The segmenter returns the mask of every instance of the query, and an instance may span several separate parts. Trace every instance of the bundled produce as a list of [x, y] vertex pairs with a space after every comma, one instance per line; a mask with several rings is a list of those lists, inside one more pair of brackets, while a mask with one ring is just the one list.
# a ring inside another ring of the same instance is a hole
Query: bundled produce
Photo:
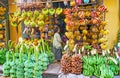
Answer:
[[3, 76], [10, 76], [10, 70], [11, 68], [9, 58], [10, 55], [8, 51], [6, 54], [6, 61], [3, 65]]
[[33, 78], [42, 78], [42, 67], [41, 62], [36, 62], [34, 65], [34, 72], [33, 70], [34, 75]]
[[45, 43], [43, 39], [41, 40], [43, 48], [42, 46], [41, 48], [41, 52], [42, 52], [39, 57], [39, 59], [42, 63], [42, 67], [44, 71], [45, 70], [47, 69], [47, 66], [49, 63], [48, 55], [45, 50]]
[[0, 6], [0, 15], [4, 15], [6, 12], [6, 8], [2, 6]]
[[[105, 63], [106, 65], [107, 57], [105, 57], [101, 56], [97, 54], [94, 56], [83, 56], [83, 63], [84, 61], [83, 66], [83, 74], [86, 76], [90, 76], [95, 75], [93, 76], [104, 78], [112, 78], [115, 74], [116, 76], [118, 73], [119, 69], [118, 65], [117, 65], [111, 60], [109, 60], [107, 66], [105, 70], [104, 65], [106, 66]], [[110, 77], [110, 73], [111, 73], [111, 75], [114, 75]], [[105, 74], [103, 74], [104, 71]], [[109, 75], [109, 77], [107, 76], [108, 75]], [[108, 73], [107, 72], [108, 70]]]
[[6, 61], [3, 65], [3, 76], [10, 76], [10, 74], [11, 72], [10, 73], [11, 67], [11, 63], [13, 62], [11, 62], [13, 58], [12, 57], [12, 50], [14, 46], [14, 42], [8, 41], [8, 45], [9, 51], [6, 52]]
[[63, 73], [66, 74], [71, 72], [71, 58], [68, 54], [64, 54], [62, 57], [61, 62], [61, 68]]
[[50, 63], [54, 62], [55, 58], [53, 52], [51, 52], [51, 48], [50, 50], [48, 46], [48, 51], [47, 55], [48, 53], [48, 58]]
[[10, 72], [10, 77], [12, 78], [16, 78], [17, 76], [16, 75], [17, 65], [19, 61], [17, 61], [19, 60], [15, 58], [15, 55], [13, 50], [12, 53], [12, 57], [13, 59], [11, 63], [10, 64], [11, 67]]
[[5, 19], [6, 9], [5, 7], [1, 6], [0, 7], [0, 20], [4, 20]]
[[43, 70], [42, 66], [42, 62], [38, 60], [39, 54], [39, 47], [37, 46], [34, 47], [35, 53], [34, 52], [36, 59], [36, 61], [34, 65], [34, 72], [33, 70], [34, 75], [33, 78], [42, 78], [42, 68]]
[[33, 74], [34, 64], [30, 59], [31, 53], [32, 53], [34, 49], [33, 46], [28, 47], [31, 49], [27, 49], [28, 54], [28, 58], [25, 62], [24, 64], [25, 68], [24, 69], [25, 73], [24, 74], [25, 78], [33, 78]]
[[17, 78], [24, 78], [24, 62], [22, 62], [20, 61], [17, 66], [16, 74]]
[[104, 63], [100, 68], [101, 73], [100, 78], [114, 78], [114, 74]]
[[104, 57], [97, 55], [93, 56], [83, 56], [83, 74], [86, 76], [92, 76], [93, 74], [97, 77], [99, 77], [101, 73], [100, 72], [100, 66], [106, 62], [104, 61], [106, 61]]
[[1, 50], [0, 48], [0, 57], [1, 61], [0, 59], [0, 64], [2, 64], [6, 61], [6, 57], [5, 57], [7, 50], [6, 48], [2, 48]]
[[47, 43], [47, 51], [49, 62], [50, 63], [54, 62], [55, 58], [53, 52], [50, 52], [53, 50], [51, 50], [49, 45]]
[[23, 45], [21, 45], [20, 50], [19, 57], [19, 61], [17, 67], [16, 74], [17, 78], [24, 78], [24, 58], [23, 54], [24, 56], [23, 52], [25, 49], [24, 50]]
[[86, 76], [92, 76], [93, 71], [94, 71], [93, 67], [91, 67], [88, 63], [87, 65], [88, 61], [88, 57], [87, 56], [83, 56], [83, 74]]
[[[120, 70], [119, 66], [115, 64], [112, 60], [110, 60], [108, 61], [109, 69], [115, 74], [113, 75], [118, 75], [119, 74], [119, 70]], [[114, 59], [118, 61], [116, 62], [120, 62], [115, 58]]]
[[72, 66], [71, 64], [72, 68], [72, 73], [75, 74], [81, 74], [82, 70], [82, 55], [80, 54], [76, 54], [72, 56]]
[[[15, 77], [20, 78], [42, 78], [42, 71], [47, 69], [47, 64], [48, 66], [49, 62], [53, 62], [54, 60], [53, 54], [50, 50], [50, 48], [47, 43], [48, 42], [46, 42], [42, 39], [37, 42], [33, 42], [33, 45], [30, 41], [29, 43], [26, 41], [19, 43], [14, 47], [13, 44], [14, 46], [14, 42], [10, 41], [8, 43], [9, 47], [9, 51], [6, 54], [6, 61], [3, 66], [4, 66], [3, 71], [3, 76], [10, 76], [12, 78], [17, 78]], [[11, 60], [11, 56], [12, 54], [12, 58]], [[38, 43], [39, 41], [39, 45]], [[50, 59], [52, 60], [49, 60]]]

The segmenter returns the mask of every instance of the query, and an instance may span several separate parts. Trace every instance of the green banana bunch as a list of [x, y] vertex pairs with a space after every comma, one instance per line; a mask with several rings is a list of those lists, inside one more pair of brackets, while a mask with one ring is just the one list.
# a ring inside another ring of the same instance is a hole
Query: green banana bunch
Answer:
[[10, 40], [8, 42], [8, 48], [9, 50], [13, 50], [14, 48], [15, 42]]
[[93, 49], [92, 48], [90, 45], [86, 45], [85, 44], [84, 49], [89, 50]]
[[11, 22], [11, 26], [16, 27], [18, 26], [17, 22], [13, 21]]
[[15, 47], [15, 52], [18, 53], [19, 53], [19, 52], [21, 45], [19, 42]]
[[24, 20], [27, 16], [27, 12], [22, 12], [21, 16]]
[[114, 78], [114, 74], [109, 68], [108, 66], [107, 68], [105, 64], [103, 64], [100, 68], [101, 74], [100, 78]]
[[5, 57], [7, 50], [6, 48], [2, 48], [1, 50], [0, 48], [0, 64], [2, 64], [6, 61], [6, 57]]
[[16, 11], [15, 13], [14, 11], [14, 16], [17, 17], [21, 15], [20, 12], [21, 11]]

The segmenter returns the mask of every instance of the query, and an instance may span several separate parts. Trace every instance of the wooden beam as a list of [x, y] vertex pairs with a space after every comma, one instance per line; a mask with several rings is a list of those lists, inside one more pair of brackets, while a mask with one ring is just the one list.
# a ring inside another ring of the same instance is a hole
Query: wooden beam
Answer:
[[[58, 0], [56, 1], [52, 1], [53, 3], [58, 2], [70, 1], [72, 0]], [[19, 4], [21, 3], [14, 2], [11, 4]], [[44, 1], [38, 1], [41, 3], [46, 3], [46, 1], [42, 2]], [[29, 4], [29, 3], [28, 2], [28, 4]]]

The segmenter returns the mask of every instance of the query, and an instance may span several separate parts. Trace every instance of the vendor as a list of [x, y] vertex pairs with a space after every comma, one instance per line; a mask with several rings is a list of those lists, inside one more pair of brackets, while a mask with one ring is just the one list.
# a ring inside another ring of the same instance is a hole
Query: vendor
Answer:
[[56, 27], [54, 31], [55, 32], [53, 42], [53, 50], [55, 57], [56, 61], [60, 62], [60, 61], [62, 57], [62, 41], [60, 35], [60, 28], [58, 27]]

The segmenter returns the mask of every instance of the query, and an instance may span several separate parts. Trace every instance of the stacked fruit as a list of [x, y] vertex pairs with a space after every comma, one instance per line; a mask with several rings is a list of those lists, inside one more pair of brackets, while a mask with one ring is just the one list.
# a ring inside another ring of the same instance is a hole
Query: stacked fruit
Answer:
[[[20, 53], [18, 53], [19, 60], [18, 61], [16, 73], [17, 78], [24, 78], [24, 59], [25, 59], [24, 55], [24, 51], [25, 49], [23, 45], [18, 44], [16, 47], [16, 52], [19, 51], [20, 48]], [[17, 49], [18, 49], [18, 50], [17, 51]]]
[[34, 72], [33, 70], [34, 74], [33, 78], [42, 78], [42, 67], [40, 62], [36, 62], [34, 65]]
[[[50, 8], [43, 8], [41, 11], [37, 10], [37, 9], [33, 11], [30, 10], [26, 11], [22, 11], [21, 15], [19, 11], [15, 12], [12, 16], [11, 14], [11, 25], [16, 27], [20, 24], [23, 19], [24, 21], [24, 23], [26, 27], [24, 31], [24, 33], [31, 34], [29, 35], [34, 35], [37, 31], [37, 30], [41, 32], [41, 37], [44, 38], [47, 36], [53, 36], [54, 34], [53, 30], [54, 26], [53, 22], [55, 22], [50, 19], [53, 19], [55, 14], [58, 15], [60, 15], [62, 12], [62, 8], [56, 8], [58, 9]], [[45, 32], [48, 32], [48, 34], [43, 33]]]
[[43, 67], [42, 69], [42, 63], [39, 59], [39, 48], [40, 47], [36, 46], [34, 48], [35, 50], [35, 54], [34, 52], [36, 59], [36, 61], [34, 65], [34, 74], [33, 78], [42, 78], [42, 71]]
[[[14, 42], [10, 41], [8, 42], [9, 46], [9, 49], [10, 51], [6, 53], [6, 62], [4, 64], [4, 68], [3, 72], [4, 76], [9, 76], [13, 77], [22, 78], [26, 77], [27, 78], [29, 77], [34, 78], [32, 77], [37, 78], [41, 78], [42, 76], [42, 71], [47, 69], [47, 65], [49, 64], [49, 59], [51, 59], [51, 58], [47, 57], [49, 56], [53, 58], [51, 62], [55, 61], [53, 59], [54, 56], [53, 55], [48, 49], [51, 49], [48, 47], [44, 45], [48, 45], [47, 42], [46, 42], [43, 40], [38, 40], [40, 41], [35, 40], [35, 43], [32, 44], [32, 43], [28, 41], [24, 41], [20, 43], [18, 43], [14, 48], [13, 44], [14, 46]], [[12, 60], [10, 59], [11, 57], [12, 54]]]
[[[120, 70], [119, 66], [118, 66], [111, 60], [108, 61], [109, 69], [115, 74], [113, 75], [118, 75], [119, 74], [119, 70]], [[114, 59], [118, 60], [115, 58], [114, 58]], [[119, 64], [119, 61], [118, 62]]]
[[16, 71], [17, 73], [17, 67], [19, 63], [19, 60], [17, 55], [13, 49], [14, 49], [14, 47], [15, 43], [11, 41], [9, 41], [8, 45], [10, 45], [9, 50], [12, 50], [10, 51], [12, 55], [12, 60], [10, 64], [11, 67], [10, 72], [10, 77], [12, 78], [16, 78], [17, 76]]
[[6, 12], [6, 8], [2, 6], [0, 6], [0, 18], [1, 20], [5, 19], [5, 16], [4, 16]]
[[114, 74], [108, 67], [107, 68], [105, 64], [103, 64], [100, 69], [101, 73], [100, 78], [114, 78]]
[[[89, 43], [90, 45], [93, 44], [101, 44], [98, 46], [102, 47], [98, 49], [106, 50], [107, 48], [107, 40], [106, 36], [109, 32], [108, 30], [104, 29], [106, 24], [106, 20], [105, 22], [103, 15], [106, 11], [107, 13], [107, 8], [105, 6], [101, 5], [97, 7], [94, 8], [97, 8], [93, 10], [89, 10], [83, 11], [85, 10], [80, 10], [80, 8], [87, 9], [85, 8], [91, 9], [92, 9], [92, 8], [88, 6], [89, 7], [82, 8], [84, 7], [78, 7], [74, 5], [72, 7], [71, 9], [69, 8], [64, 9], [63, 13], [65, 14], [65, 20], [64, 20], [66, 24], [66, 28], [67, 32], [65, 34], [71, 42], [73, 39], [74, 43], [70, 44], [71, 49], [72, 47], [71, 51], [73, 48], [72, 44], [73, 46], [75, 42], [76, 44], [78, 40], [79, 42], [82, 41], [84, 43]], [[73, 4], [74, 0], [72, 3]]]
[[63, 73], [66, 74], [70, 73], [71, 71], [71, 58], [68, 54], [64, 54], [62, 57], [61, 62], [61, 68]]
[[11, 68], [9, 58], [9, 52], [7, 52], [6, 55], [6, 61], [3, 65], [3, 76], [10, 76], [10, 70]]
[[3, 65], [3, 76], [10, 76], [10, 72], [11, 73], [10, 71], [11, 69], [11, 65], [13, 58], [12, 59], [13, 54], [12, 56], [12, 51], [14, 46], [14, 42], [10, 41], [8, 41], [8, 47], [9, 51], [6, 52], [6, 61]]
[[53, 52], [52, 53], [50, 47], [47, 43], [47, 51], [46, 49], [48, 56], [48, 58], [50, 63], [54, 62], [55, 58]]
[[[107, 57], [105, 57], [98, 55], [94, 55], [96, 56], [83, 56], [83, 63], [84, 61], [83, 66], [83, 74], [86, 76], [90, 76], [94, 75], [94, 76], [99, 77], [104, 74], [103, 73], [102, 71], [104, 71], [104, 69], [101, 69], [102, 65], [105, 65], [107, 60]], [[118, 66], [119, 65], [117, 65], [111, 60], [109, 60], [108, 63], [107, 68], [106, 66], [107, 70], [108, 70], [112, 71], [113, 75], [119, 74], [118, 73], [119, 70]], [[114, 69], [112, 68], [115, 67]], [[105, 70], [106, 72], [106, 69]], [[107, 75], [107, 72], [106, 73]]]
[[5, 55], [7, 51], [7, 49], [6, 48], [2, 48], [0, 51], [0, 57], [1, 61], [0, 59], [0, 64], [3, 64], [6, 60]]
[[48, 55], [45, 53], [41, 53], [39, 57], [39, 61], [43, 64], [41, 64], [42, 68], [42, 70], [46, 70], [49, 63]]
[[105, 58], [101, 56], [98, 55], [94, 56], [87, 56], [89, 57], [85, 56], [83, 58], [83, 63], [84, 61], [83, 66], [83, 74], [87, 76], [92, 76], [94, 73], [94, 76], [99, 77], [101, 73], [100, 70], [101, 65], [104, 64], [105, 64], [106, 58]]
[[[34, 64], [35, 63], [31, 61], [31, 55], [34, 50], [34, 47], [32, 46], [26, 46], [27, 48], [28, 57], [26, 58], [28, 58], [24, 63], [25, 68], [24, 69], [25, 72], [24, 73], [25, 78], [32, 78], [33, 76]], [[29, 48], [31, 49], [28, 49]]]
[[20, 24], [23, 19], [21, 18], [20, 11], [16, 11], [18, 12], [14, 12], [14, 14], [10, 15], [11, 17], [10, 18], [10, 22], [11, 26], [16, 27]]
[[24, 78], [24, 63], [23, 62], [19, 62], [17, 66], [16, 74], [17, 78]]
[[78, 54], [76, 54], [72, 56], [72, 66], [71, 64], [72, 68], [72, 73], [75, 74], [80, 75], [82, 71], [82, 55]]
[[[5, 47], [5, 42], [4, 44], [5, 38], [5, 31], [4, 30], [0, 30], [0, 38], [1, 42], [0, 43], [0, 47], [3, 48]], [[0, 29], [4, 29], [5, 28], [3, 24], [1, 22], [0, 27]], [[3, 41], [3, 42], [2, 43], [2, 41]]]
[[13, 60], [10, 64], [11, 67], [10, 72], [10, 77], [12, 78], [16, 78], [18, 76], [16, 76], [17, 64], [18, 61], [14, 58], [14, 52], [13, 54]]

